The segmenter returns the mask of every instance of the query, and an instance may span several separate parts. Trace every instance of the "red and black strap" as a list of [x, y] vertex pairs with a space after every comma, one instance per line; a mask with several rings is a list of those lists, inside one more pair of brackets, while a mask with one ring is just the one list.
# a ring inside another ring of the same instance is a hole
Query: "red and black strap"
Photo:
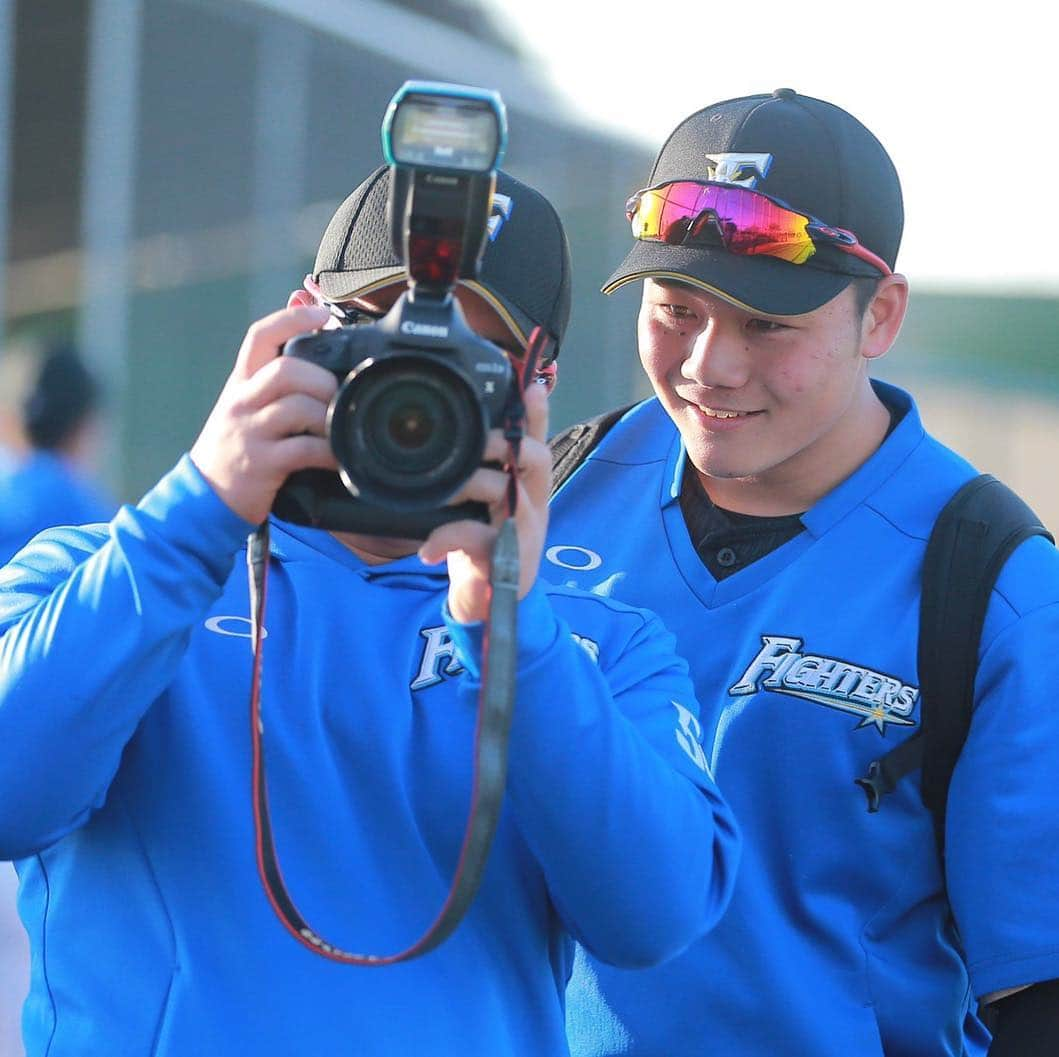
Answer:
[[540, 327], [531, 334], [526, 356], [514, 365], [519, 383], [502, 427], [508, 443], [508, 517], [502, 522], [494, 548], [490, 579], [490, 597], [474, 748], [474, 763], [470, 809], [452, 885], [444, 904], [423, 936], [402, 951], [384, 955], [352, 953], [323, 938], [305, 919], [288, 891], [281, 872], [270, 819], [263, 740], [264, 732], [260, 701], [269, 546], [268, 523], [261, 525], [249, 539], [247, 557], [250, 579], [253, 658], [250, 712], [252, 752], [252, 795], [258, 872], [273, 910], [291, 935], [314, 953], [340, 963], [362, 966], [384, 966], [418, 957], [436, 948], [456, 929], [477, 893], [498, 823], [506, 782], [508, 741], [514, 705], [519, 562], [514, 516], [517, 504], [519, 452], [524, 431], [525, 406], [521, 395], [537, 376], [537, 363], [544, 362], [550, 340]]

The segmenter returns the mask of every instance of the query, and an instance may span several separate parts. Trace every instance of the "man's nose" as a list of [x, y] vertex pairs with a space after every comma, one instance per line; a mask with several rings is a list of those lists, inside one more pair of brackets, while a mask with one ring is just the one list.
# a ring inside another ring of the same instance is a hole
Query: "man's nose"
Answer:
[[685, 379], [703, 386], [714, 388], [739, 388], [748, 381], [750, 363], [749, 352], [741, 334], [733, 332], [732, 328], [711, 320], [696, 336], [689, 353], [682, 363], [681, 372]]

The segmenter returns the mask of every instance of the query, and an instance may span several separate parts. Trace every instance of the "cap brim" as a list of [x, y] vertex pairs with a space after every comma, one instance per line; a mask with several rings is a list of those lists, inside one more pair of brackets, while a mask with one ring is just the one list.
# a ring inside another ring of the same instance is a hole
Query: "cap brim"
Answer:
[[794, 265], [774, 258], [739, 256], [720, 248], [675, 246], [638, 240], [623, 262], [601, 289], [607, 294], [630, 282], [649, 277], [690, 283], [717, 295], [740, 308], [769, 315], [799, 315], [815, 310], [832, 299], [848, 286], [855, 276], [815, 268], [810, 265]]
[[[406, 276], [404, 268], [381, 267], [356, 271], [329, 272], [324, 271], [313, 277], [322, 291], [329, 298], [336, 301], [352, 300], [404, 280]], [[460, 279], [457, 283], [470, 289], [481, 297], [493, 308], [512, 334], [521, 348], [526, 349], [529, 337], [536, 325], [519, 307], [478, 280]]]
[[404, 277], [404, 269], [391, 266], [385, 266], [354, 271], [321, 271], [313, 277], [323, 293], [329, 298], [336, 301], [348, 300], [384, 286]]

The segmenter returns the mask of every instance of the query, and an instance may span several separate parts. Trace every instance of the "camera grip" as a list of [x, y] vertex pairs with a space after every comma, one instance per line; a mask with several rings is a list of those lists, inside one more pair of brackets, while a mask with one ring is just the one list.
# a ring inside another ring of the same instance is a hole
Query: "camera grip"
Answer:
[[397, 513], [365, 503], [351, 496], [334, 473], [318, 470], [303, 470], [291, 475], [277, 494], [272, 511], [277, 518], [294, 523], [335, 531], [424, 540], [437, 526], [458, 520], [490, 521], [487, 504], [472, 501], [428, 510]]

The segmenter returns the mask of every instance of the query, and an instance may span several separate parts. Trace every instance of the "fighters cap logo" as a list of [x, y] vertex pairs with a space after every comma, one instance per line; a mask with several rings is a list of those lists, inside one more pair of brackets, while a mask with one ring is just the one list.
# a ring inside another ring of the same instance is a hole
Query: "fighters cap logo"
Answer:
[[765, 178], [773, 161], [773, 155], [766, 153], [721, 153], [706, 156], [708, 180], [754, 189], [759, 181]]
[[513, 209], [513, 200], [510, 196], [499, 193], [494, 193], [491, 206], [491, 214], [487, 222], [487, 230], [489, 241], [494, 242], [505, 222], [509, 219]]

